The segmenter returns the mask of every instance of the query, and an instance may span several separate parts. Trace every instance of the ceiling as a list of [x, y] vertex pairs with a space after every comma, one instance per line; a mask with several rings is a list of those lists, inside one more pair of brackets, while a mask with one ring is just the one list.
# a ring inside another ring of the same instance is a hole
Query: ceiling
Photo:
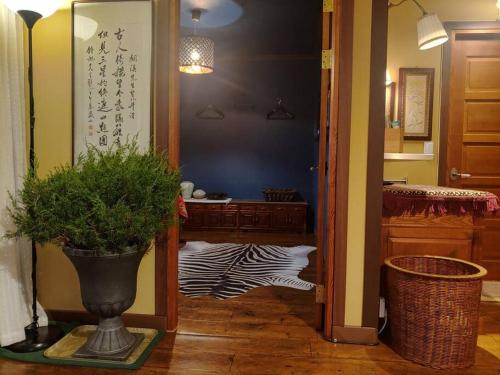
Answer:
[[[232, 0], [242, 8], [242, 16], [230, 24], [218, 27], [200, 28], [197, 33], [214, 39], [216, 43], [216, 54], [217, 58], [237, 56], [255, 56], [277, 54], [317, 55], [321, 48], [321, 36], [322, 0]], [[227, 0], [182, 0], [188, 2], [229, 1]], [[182, 31], [184, 35], [192, 33], [192, 28], [183, 27]]]

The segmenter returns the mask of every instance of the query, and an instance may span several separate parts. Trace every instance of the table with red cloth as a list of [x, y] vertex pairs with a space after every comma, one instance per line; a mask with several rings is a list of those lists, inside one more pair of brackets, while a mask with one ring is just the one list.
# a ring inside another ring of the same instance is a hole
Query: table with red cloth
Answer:
[[470, 214], [474, 216], [481, 216], [489, 212], [497, 212], [500, 208], [497, 196], [491, 193], [482, 191], [460, 189], [437, 186], [392, 184], [384, 187], [383, 192], [383, 208], [384, 216], [396, 216], [406, 214], [416, 214], [421, 213], [439, 215], [459, 215]]
[[188, 214], [185, 202], [182, 196], [179, 196], [178, 199], [178, 213], [180, 218], [186, 219], [188, 218]]

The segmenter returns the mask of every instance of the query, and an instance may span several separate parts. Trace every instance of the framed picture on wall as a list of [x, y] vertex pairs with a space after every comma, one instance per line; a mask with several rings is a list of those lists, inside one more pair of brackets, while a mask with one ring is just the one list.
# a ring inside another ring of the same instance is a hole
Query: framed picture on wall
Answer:
[[404, 130], [404, 140], [417, 140], [428, 141], [432, 139], [432, 122], [434, 79], [434, 68], [400, 68], [399, 73], [399, 90], [398, 117], [401, 122], [401, 126]]
[[151, 148], [152, 130], [152, 77], [153, 9], [151, 0], [128, 1], [77, 1], [72, 3], [72, 29], [73, 109], [73, 161], [91, 145], [101, 149], [105, 149], [135, 140], [142, 151]]

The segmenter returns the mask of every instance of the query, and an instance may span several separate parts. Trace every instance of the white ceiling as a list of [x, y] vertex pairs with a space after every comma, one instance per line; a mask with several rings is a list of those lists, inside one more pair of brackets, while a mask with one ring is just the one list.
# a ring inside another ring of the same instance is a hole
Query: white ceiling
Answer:
[[181, 0], [181, 27], [192, 27], [193, 23], [191, 19], [191, 9], [202, 9], [203, 11], [200, 22], [198, 23], [197, 27], [204, 28], [211, 28], [227, 26], [235, 22], [242, 16], [243, 12], [242, 7], [232, 0]]

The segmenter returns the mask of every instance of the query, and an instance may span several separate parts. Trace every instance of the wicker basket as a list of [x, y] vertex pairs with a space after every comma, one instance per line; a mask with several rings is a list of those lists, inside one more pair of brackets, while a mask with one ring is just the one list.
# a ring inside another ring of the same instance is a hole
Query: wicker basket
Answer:
[[262, 191], [264, 195], [266, 201], [271, 202], [288, 202], [292, 201], [295, 197], [296, 191], [295, 189], [275, 189], [269, 188]]
[[388, 309], [393, 349], [404, 358], [426, 366], [441, 369], [466, 368], [473, 365], [477, 341], [479, 313], [482, 279], [487, 273], [485, 269], [475, 264], [452, 258], [429, 256], [394, 256], [386, 259], [387, 279]]

